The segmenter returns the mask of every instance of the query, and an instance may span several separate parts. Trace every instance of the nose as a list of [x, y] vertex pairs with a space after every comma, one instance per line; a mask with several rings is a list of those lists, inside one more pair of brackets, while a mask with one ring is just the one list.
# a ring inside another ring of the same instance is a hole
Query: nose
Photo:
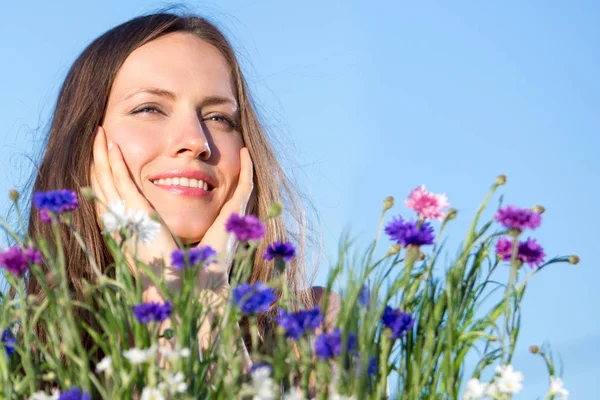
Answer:
[[182, 155], [187, 155], [192, 158], [199, 158], [204, 161], [209, 160], [212, 154], [209, 142], [209, 132], [201, 121], [196, 118], [189, 118], [182, 122], [177, 126], [173, 126], [174, 131], [169, 142], [168, 150], [169, 154], [174, 157]]

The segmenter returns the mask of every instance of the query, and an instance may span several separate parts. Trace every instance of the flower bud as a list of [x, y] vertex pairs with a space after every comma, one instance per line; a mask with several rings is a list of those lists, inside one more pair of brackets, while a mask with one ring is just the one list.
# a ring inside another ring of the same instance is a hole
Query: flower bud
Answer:
[[537, 345], [534, 345], [530, 346], [530, 352], [533, 354], [538, 354], [539, 352], [539, 347]]
[[393, 196], [389, 196], [385, 198], [383, 202], [383, 207], [384, 211], [386, 211], [390, 209], [394, 206], [394, 198]]
[[388, 252], [389, 255], [397, 254], [400, 253], [402, 246], [399, 244], [395, 244], [391, 246]]
[[13, 201], [15, 202], [18, 201], [19, 197], [20, 197], [19, 192], [15, 189], [14, 188], [9, 191], [9, 198]]
[[154, 211], [151, 211], [149, 216], [150, 216], [151, 219], [157, 222], [159, 222], [161, 221], [160, 216], [157, 211], [153, 210]]
[[268, 213], [268, 218], [273, 218], [277, 217], [282, 213], [283, 207], [281, 203], [276, 202], [270, 206]]
[[495, 182], [497, 186], [501, 186], [505, 184], [507, 180], [507, 179], [506, 175], [505, 175], [501, 174], [503, 175], [498, 175], [496, 178], [496, 182]]
[[85, 198], [88, 199], [92, 200], [96, 199], [96, 195], [94, 191], [91, 187], [82, 187], [80, 190], [81, 195]]
[[425, 260], [426, 256], [426, 254], [424, 252], [420, 251], [417, 259], [418, 261], [422, 261]]
[[575, 255], [570, 255], [568, 258], [568, 262], [573, 265], [579, 264], [580, 260], [579, 256]]
[[448, 213], [446, 218], [448, 221], [451, 220], [455, 219], [457, 215], [458, 210], [453, 208], [448, 210]]
[[535, 205], [531, 210], [537, 213], [542, 214], [545, 212], [545, 208], [543, 206], [539, 205]]
[[51, 371], [43, 375], [42, 376], [42, 380], [47, 381], [54, 381], [56, 377], [56, 374], [53, 372]]

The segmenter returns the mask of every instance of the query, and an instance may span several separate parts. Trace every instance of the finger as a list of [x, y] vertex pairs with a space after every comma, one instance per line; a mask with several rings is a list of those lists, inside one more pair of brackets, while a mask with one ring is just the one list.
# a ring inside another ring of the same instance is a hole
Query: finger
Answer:
[[109, 162], [111, 167], [113, 180], [115, 186], [118, 192], [126, 202], [127, 208], [140, 209], [150, 212], [152, 208], [148, 202], [138, 189], [125, 162], [119, 146], [115, 142], [108, 152]]
[[102, 127], [98, 127], [98, 131], [94, 142], [93, 151], [95, 176], [97, 183], [105, 198], [105, 202], [108, 204], [114, 201], [122, 199], [113, 181], [112, 171], [109, 160], [106, 137], [105, 133]]

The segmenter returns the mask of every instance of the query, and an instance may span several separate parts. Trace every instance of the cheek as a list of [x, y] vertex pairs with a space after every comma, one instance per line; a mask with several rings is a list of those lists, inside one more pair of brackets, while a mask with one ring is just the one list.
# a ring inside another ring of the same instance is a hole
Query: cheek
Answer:
[[160, 149], [156, 140], [149, 140], [148, 135], [131, 128], [120, 127], [116, 127], [112, 129], [105, 127], [107, 138], [114, 141], [120, 148], [125, 162], [128, 167], [131, 174], [138, 186], [142, 186], [141, 177], [142, 168], [156, 156], [156, 152]]
[[220, 171], [233, 188], [234, 190], [237, 183], [241, 167], [240, 158], [240, 151], [243, 146], [241, 138], [228, 138], [228, 140], [224, 140], [220, 143], [218, 143], [220, 156], [219, 167]]

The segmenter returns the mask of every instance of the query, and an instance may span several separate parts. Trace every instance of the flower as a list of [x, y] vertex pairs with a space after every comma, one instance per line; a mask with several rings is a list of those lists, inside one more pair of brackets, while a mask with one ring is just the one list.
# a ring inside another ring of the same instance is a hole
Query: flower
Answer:
[[177, 348], [173, 349], [165, 346], [158, 347], [160, 353], [163, 357], [168, 359], [172, 361], [176, 360], [180, 358], [186, 358], [190, 357], [191, 353], [190, 349], [186, 347], [181, 349]]
[[247, 283], [243, 283], [232, 290], [234, 304], [246, 315], [252, 315], [266, 312], [270, 306], [277, 298], [272, 289], [262, 282], [258, 281], [253, 285]]
[[23, 275], [29, 268], [29, 264], [41, 264], [41, 253], [32, 248], [27, 248], [24, 250], [17, 246], [0, 253], [0, 266], [4, 267], [9, 272], [17, 276]]
[[146, 349], [132, 348], [128, 350], [123, 351], [123, 356], [133, 365], [140, 364], [150, 359], [155, 353], [157, 349], [156, 345]]
[[369, 362], [367, 368], [367, 375], [373, 377], [371, 376], [376, 376], [378, 372], [378, 361], [376, 356], [371, 355], [369, 358]]
[[44, 391], [39, 391], [34, 393], [30, 396], [29, 400], [58, 400], [60, 395], [60, 391], [58, 389], [54, 388], [52, 389], [52, 393], [51, 395], [47, 395]]
[[363, 306], [364, 307], [368, 307], [370, 302], [371, 292], [370, 294], [370, 290], [367, 285], [363, 285], [360, 292], [357, 300], [358, 300], [359, 305]]
[[255, 215], [249, 215], [241, 216], [237, 214], [233, 213], [228, 220], [225, 227], [227, 232], [233, 234], [239, 240], [260, 240], [263, 236], [265, 232], [265, 226]]
[[15, 351], [14, 345], [16, 344], [16, 339], [13, 335], [11, 331], [7, 329], [3, 331], [0, 339], [0, 343], [2, 343], [4, 347], [8, 357], [10, 357]]
[[321, 315], [319, 307], [316, 307], [310, 310], [301, 310], [297, 312], [289, 314], [282, 309], [279, 315], [276, 319], [279, 325], [285, 329], [287, 337], [297, 341], [306, 331], [313, 332], [320, 325], [323, 320], [323, 316]]
[[562, 379], [551, 376], [550, 379], [550, 386], [549, 393], [547, 393], [551, 396], [560, 396], [557, 398], [565, 400], [568, 398], [569, 393], [564, 387], [564, 383]]
[[422, 185], [411, 191], [407, 200], [405, 200], [405, 205], [410, 209], [417, 212], [419, 219], [434, 219], [441, 220], [446, 216], [446, 212], [441, 210], [449, 205], [445, 194], [436, 194], [426, 191], [425, 185]]
[[427, 222], [411, 221], [404, 221], [402, 217], [399, 216], [392, 219], [392, 221], [386, 226], [385, 231], [389, 236], [399, 244], [405, 246], [413, 245], [417, 246], [433, 244], [435, 236], [433, 231], [433, 227]]
[[96, 364], [96, 372], [100, 373], [105, 371], [108, 374], [112, 373], [112, 357], [110, 356], [105, 356], [101, 361]]
[[289, 390], [289, 392], [285, 393], [283, 397], [283, 400], [302, 400], [306, 399], [307, 396], [305, 396], [304, 392], [296, 387], [294, 387]]
[[179, 372], [173, 375], [167, 377], [167, 381], [159, 384], [158, 388], [163, 391], [167, 391], [174, 396], [177, 393], [184, 393], [187, 389], [188, 386], [186, 382], [184, 382], [184, 376], [182, 372]]
[[[323, 360], [335, 357], [340, 355], [342, 351], [342, 333], [340, 329], [336, 328], [332, 332], [319, 334], [314, 343], [315, 352], [319, 358]], [[346, 346], [346, 351], [349, 352], [353, 351], [356, 347], [356, 337], [351, 331], [348, 335]]]
[[507, 228], [521, 231], [525, 229], [535, 229], [541, 225], [541, 213], [528, 209], [524, 209], [511, 205], [499, 209], [495, 216], [496, 221], [503, 225]]
[[523, 373], [514, 370], [512, 365], [502, 365], [496, 367], [496, 372], [501, 375], [495, 377], [494, 383], [500, 393], [518, 393], [522, 388]]
[[153, 242], [160, 228], [160, 224], [152, 219], [144, 210], [126, 210], [124, 200], [118, 200], [108, 204], [108, 211], [101, 215], [105, 230], [109, 233], [119, 232], [124, 229], [131, 233], [136, 235], [138, 241], [148, 244]]
[[252, 381], [251, 383], [253, 395], [252, 400], [275, 400], [278, 396], [277, 384], [275, 382], [270, 376], [272, 372], [272, 368], [270, 366], [262, 365], [257, 368], [255, 368], [251, 371]]
[[[546, 257], [542, 247], [537, 242], [535, 239], [529, 238], [525, 241], [519, 241], [516, 258], [523, 263], [527, 263], [532, 267], [541, 265]], [[510, 261], [512, 257], [513, 245], [513, 241], [506, 238], [500, 238], [496, 244], [496, 254], [505, 261]]]
[[475, 400], [485, 396], [489, 388], [489, 384], [480, 382], [477, 378], [471, 378], [467, 383], [465, 390], [463, 394], [463, 400]]
[[164, 400], [166, 399], [161, 390], [151, 387], [145, 387], [142, 392], [141, 397], [140, 395], [140, 400]]
[[135, 315], [139, 322], [143, 324], [147, 324], [152, 321], [162, 322], [168, 318], [172, 311], [172, 304], [168, 301], [164, 303], [153, 302], [145, 303], [133, 306], [133, 311]]
[[74, 211], [79, 205], [77, 194], [73, 191], [65, 189], [60, 190], [43, 192], [35, 192], [33, 198], [33, 202], [35, 206], [40, 212], [40, 217], [43, 222], [50, 222], [50, 218], [47, 212], [51, 212], [57, 215], [62, 213]]
[[58, 400], [91, 400], [91, 398], [88, 392], [76, 387], [71, 388], [66, 391], [62, 392], [61, 392], [58, 398]]
[[278, 258], [283, 260], [288, 261], [295, 257], [295, 249], [293, 245], [289, 242], [281, 243], [283, 242], [274, 242], [266, 247], [267, 249], [263, 256], [264, 259], [269, 261]]
[[[172, 252], [171, 257], [171, 262], [174, 267], [178, 269], [184, 269], [188, 265], [193, 268], [199, 265], [206, 265], [217, 262], [214, 258], [217, 253], [211, 246], [199, 246], [194, 248], [185, 250], [177, 249]], [[188, 263], [185, 262], [187, 258]]]
[[392, 332], [392, 340], [402, 337], [405, 333], [413, 327], [415, 321], [410, 313], [407, 313], [398, 309], [395, 309], [387, 305], [381, 318], [384, 325], [389, 328]]

